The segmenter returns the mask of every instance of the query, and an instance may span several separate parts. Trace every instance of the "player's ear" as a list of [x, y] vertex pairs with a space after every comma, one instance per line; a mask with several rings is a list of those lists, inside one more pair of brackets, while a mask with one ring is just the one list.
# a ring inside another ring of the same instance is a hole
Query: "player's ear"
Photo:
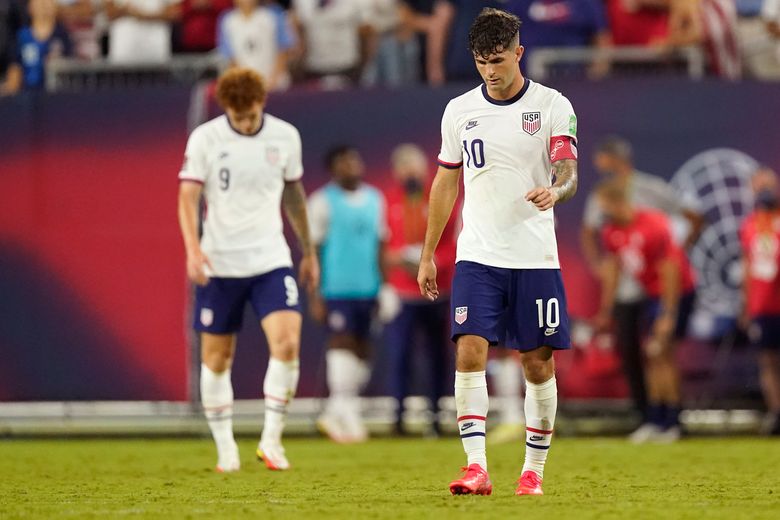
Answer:
[[525, 48], [521, 45], [519, 45], [515, 48], [516, 60], [519, 63], [524, 53]]

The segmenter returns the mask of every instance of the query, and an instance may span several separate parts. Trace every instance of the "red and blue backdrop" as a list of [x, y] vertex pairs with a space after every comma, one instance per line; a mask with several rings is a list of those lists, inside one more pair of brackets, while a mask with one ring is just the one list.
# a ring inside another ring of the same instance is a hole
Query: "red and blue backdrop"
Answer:
[[[188, 399], [188, 306], [190, 289], [185, 278], [183, 250], [176, 219], [177, 174], [187, 136], [187, 116], [192, 92], [179, 87], [86, 94], [30, 95], [0, 100], [0, 319], [0, 400]], [[590, 162], [594, 143], [605, 134], [620, 133], [634, 142], [637, 166], [667, 179], [696, 152], [719, 147], [736, 148], [764, 163], [780, 167], [776, 115], [780, 113], [780, 87], [772, 84], [658, 81], [559, 82], [555, 86], [569, 96], [579, 116], [580, 195], [557, 210], [559, 244], [572, 315], [586, 317], [594, 310], [596, 286], [579, 254], [578, 235], [585, 194], [597, 179]], [[469, 86], [454, 86], [438, 89], [418, 88], [398, 91], [294, 92], [271, 97], [267, 110], [299, 127], [304, 143], [305, 185], [310, 192], [328, 181], [321, 159], [330, 146], [344, 142], [358, 147], [367, 162], [369, 181], [382, 187], [390, 183], [389, 158], [392, 148], [402, 142], [416, 142], [430, 153], [432, 169], [440, 141], [439, 122], [446, 102]], [[250, 322], [242, 334], [235, 371], [237, 397], [258, 397], [266, 354], [255, 323]], [[321, 330], [309, 323], [305, 325], [300, 395], [321, 395], [324, 389]], [[626, 391], [618, 379], [591, 383], [574, 382], [563, 390], [573, 396], [618, 396]], [[381, 381], [373, 390], [382, 393]]]

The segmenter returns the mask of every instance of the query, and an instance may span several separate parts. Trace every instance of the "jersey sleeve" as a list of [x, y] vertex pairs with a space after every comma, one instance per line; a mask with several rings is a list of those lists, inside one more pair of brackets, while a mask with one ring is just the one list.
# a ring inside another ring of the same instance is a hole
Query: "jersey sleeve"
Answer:
[[560, 94], [553, 103], [551, 112], [552, 116], [549, 149], [551, 162], [567, 159], [572, 159], [576, 160], [578, 155], [577, 148], [577, 119], [572, 106], [568, 99]]
[[565, 96], [559, 95], [552, 104], [552, 111], [551, 138], [560, 137], [570, 137], [576, 141], [577, 137], [577, 117], [571, 104]]
[[654, 219], [652, 239], [649, 245], [648, 252], [652, 260], [659, 261], [673, 256], [674, 252], [674, 243], [670, 225], [668, 220], [660, 214]]
[[206, 182], [208, 171], [206, 159], [206, 153], [205, 144], [202, 133], [197, 128], [189, 137], [181, 170], [178, 176], [180, 180], [197, 182], [203, 184]]
[[449, 169], [459, 169], [463, 164], [461, 146], [459, 140], [456, 122], [453, 112], [452, 104], [450, 102], [447, 106], [442, 117], [441, 125], [442, 143], [440, 152], [438, 158], [439, 165]]
[[230, 42], [229, 31], [227, 27], [227, 22], [228, 16], [233, 10], [227, 10], [220, 15], [217, 22], [217, 33], [216, 38], [217, 44], [217, 48], [221, 56], [231, 61], [234, 57], [234, 52]]
[[292, 182], [300, 180], [303, 175], [302, 150], [302, 143], [298, 130], [293, 128], [290, 138], [290, 147], [284, 171], [284, 180], [288, 182]]
[[310, 197], [307, 206], [307, 210], [311, 240], [316, 245], [321, 245], [326, 236], [329, 223], [329, 217], [330, 211], [327, 199], [323, 191], [319, 190]]
[[291, 48], [295, 45], [295, 38], [287, 18], [285, 11], [279, 5], [273, 5], [271, 8], [273, 13], [276, 25], [276, 43], [279, 50], [287, 50]]

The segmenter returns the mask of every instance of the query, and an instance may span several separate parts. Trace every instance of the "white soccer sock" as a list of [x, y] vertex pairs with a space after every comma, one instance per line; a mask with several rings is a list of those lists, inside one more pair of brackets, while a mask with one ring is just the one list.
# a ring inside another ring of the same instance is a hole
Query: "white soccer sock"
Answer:
[[231, 380], [231, 370], [228, 369], [221, 373], [217, 373], [208, 368], [205, 364], [201, 364], [200, 384], [201, 398], [205, 416], [207, 420], [215, 442], [220, 460], [230, 456], [235, 447], [235, 441], [233, 435], [232, 422], [233, 402], [234, 398]]
[[493, 363], [494, 370], [492, 374], [495, 390], [495, 396], [499, 398], [501, 405], [501, 422], [505, 424], [522, 424], [524, 420], [522, 412], [524, 406], [522, 396], [523, 375], [521, 366], [516, 360], [511, 357], [495, 360]]
[[467, 455], [467, 465], [478, 464], [487, 471], [487, 463], [485, 445], [485, 423], [489, 405], [487, 386], [485, 371], [475, 372], [455, 372], [455, 396], [458, 419], [458, 427], [464, 450]]
[[540, 384], [526, 383], [525, 411], [526, 419], [526, 451], [523, 472], [530, 470], [535, 472], [542, 479], [544, 467], [549, 449], [553, 432], [557, 406], [557, 391], [556, 380], [554, 376], [549, 380]]
[[265, 409], [264, 422], [261, 443], [280, 443], [285, 421], [288, 405], [296, 393], [299, 377], [299, 359], [286, 362], [270, 357], [263, 386]]
[[358, 396], [363, 385], [367, 382], [369, 371], [366, 364], [352, 351], [345, 349], [332, 349], [328, 350], [326, 354], [327, 374], [327, 381], [330, 394], [327, 405], [327, 413], [337, 416], [349, 415], [358, 418], [360, 414]]

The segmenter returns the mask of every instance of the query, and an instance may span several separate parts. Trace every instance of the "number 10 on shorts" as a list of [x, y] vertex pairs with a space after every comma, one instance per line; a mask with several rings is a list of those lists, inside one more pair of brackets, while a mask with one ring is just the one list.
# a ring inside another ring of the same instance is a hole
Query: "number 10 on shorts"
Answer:
[[550, 329], [556, 329], [560, 324], [560, 313], [559, 302], [557, 298], [549, 298], [546, 302], [542, 299], [535, 300], [538, 312], [538, 324], [539, 328], [546, 327]]

